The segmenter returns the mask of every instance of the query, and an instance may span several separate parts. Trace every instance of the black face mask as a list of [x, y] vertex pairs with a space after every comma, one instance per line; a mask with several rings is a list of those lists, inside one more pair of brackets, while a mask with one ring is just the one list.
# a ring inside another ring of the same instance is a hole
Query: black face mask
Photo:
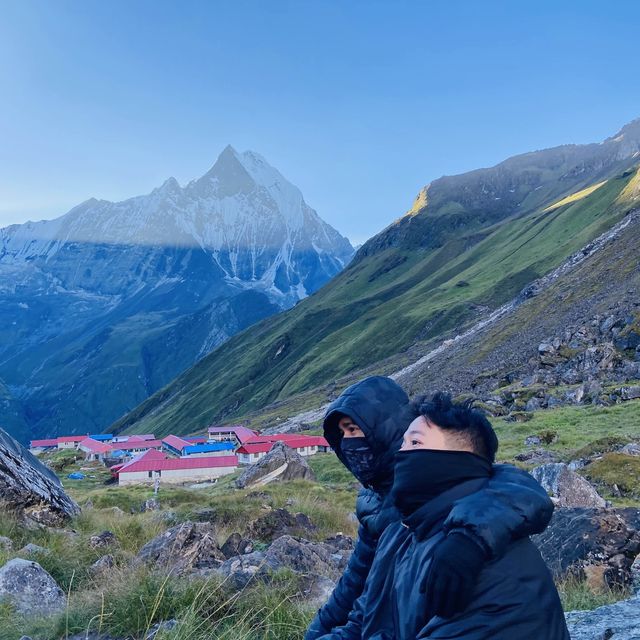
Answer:
[[452, 451], [425, 449], [399, 451], [396, 457], [392, 497], [399, 511], [406, 517], [435, 497], [463, 482], [474, 479], [490, 477], [492, 466], [489, 461], [475, 454], [464, 451]]
[[377, 474], [376, 456], [367, 442], [365, 437], [343, 438], [340, 445], [342, 454], [349, 469], [353, 474], [363, 485], [368, 486], [373, 482]]

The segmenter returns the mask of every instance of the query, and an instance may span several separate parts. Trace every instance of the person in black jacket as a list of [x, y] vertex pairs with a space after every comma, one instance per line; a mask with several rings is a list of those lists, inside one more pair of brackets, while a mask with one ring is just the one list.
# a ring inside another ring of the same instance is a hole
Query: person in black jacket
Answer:
[[[399, 385], [389, 378], [374, 375], [349, 387], [329, 407], [324, 418], [324, 435], [341, 461], [363, 485], [356, 502], [356, 514], [360, 523], [357, 542], [347, 568], [326, 603], [318, 612], [306, 633], [305, 640], [313, 640], [346, 623], [356, 601], [361, 595], [375, 555], [380, 536], [390, 524], [399, 522], [401, 517], [390, 495], [393, 478], [394, 456], [400, 447], [404, 432], [415, 416], [407, 395]], [[489, 560], [502, 556], [510, 542], [544, 530], [552, 515], [553, 505], [545, 491], [529, 474], [509, 465], [494, 465], [487, 486], [471, 499], [462, 498], [451, 510], [443, 526], [443, 536], [435, 550], [432, 564], [433, 586], [429, 599], [435, 613], [450, 614], [464, 608], [470, 588], [483, 565]]]
[[467, 605], [458, 614], [435, 615], [429, 595], [439, 577], [433, 574], [435, 553], [447, 536], [444, 525], [453, 507], [463, 501], [469, 504], [478, 499], [478, 509], [482, 508], [482, 494], [489, 483], [498, 442], [492, 427], [483, 414], [464, 405], [452, 403], [448, 395], [436, 394], [432, 400], [419, 402], [419, 415], [407, 429], [401, 449], [396, 458], [392, 495], [403, 521], [390, 524], [382, 535], [363, 593], [354, 606], [347, 624], [323, 636], [321, 640], [419, 640], [425, 638], [472, 640], [569, 640], [561, 603], [550, 573], [535, 545], [527, 537], [510, 542], [501, 557], [486, 562], [472, 582]]

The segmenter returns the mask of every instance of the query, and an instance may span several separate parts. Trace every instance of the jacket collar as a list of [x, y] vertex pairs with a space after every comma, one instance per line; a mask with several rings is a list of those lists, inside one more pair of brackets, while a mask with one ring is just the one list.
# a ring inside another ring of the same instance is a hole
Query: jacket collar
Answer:
[[444, 492], [426, 503], [412, 514], [403, 520], [403, 524], [417, 535], [419, 539], [425, 539], [440, 528], [456, 501], [478, 491], [484, 487], [488, 481], [487, 477], [465, 481]]

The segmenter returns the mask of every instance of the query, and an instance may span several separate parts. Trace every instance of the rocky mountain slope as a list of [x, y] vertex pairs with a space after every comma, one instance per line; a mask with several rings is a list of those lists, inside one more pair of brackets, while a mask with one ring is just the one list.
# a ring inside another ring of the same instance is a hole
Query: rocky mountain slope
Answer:
[[300, 191], [257, 154], [226, 148], [210, 171], [182, 188], [173, 177], [149, 194], [120, 202], [88, 200], [56, 220], [28, 223], [0, 229], [0, 380], [0, 401], [10, 404], [13, 417], [7, 426], [21, 437], [100, 431], [238, 331], [307, 297], [343, 269], [354, 253], [350, 243], [326, 223], [306, 204]]
[[[488, 319], [527, 287], [558, 267], [584, 247], [620, 223], [640, 203], [640, 121], [635, 121], [601, 144], [561, 147], [518, 156], [492, 168], [440, 179], [424, 189], [410, 212], [363, 246], [350, 266], [312, 297], [285, 313], [259, 324], [233, 338], [115, 424], [114, 428], [165, 433], [179, 425], [183, 432], [194, 431], [212, 421], [229, 419], [371, 368], [390, 374], [397, 368], [398, 353], [405, 360], [416, 360], [442, 342]], [[593, 287], [608, 288], [605, 265]], [[574, 300], [587, 299], [589, 291], [574, 284]], [[638, 264], [637, 254], [626, 258], [630, 269]], [[621, 233], [633, 243], [634, 226]], [[451, 377], [455, 379], [457, 368], [451, 367]]]

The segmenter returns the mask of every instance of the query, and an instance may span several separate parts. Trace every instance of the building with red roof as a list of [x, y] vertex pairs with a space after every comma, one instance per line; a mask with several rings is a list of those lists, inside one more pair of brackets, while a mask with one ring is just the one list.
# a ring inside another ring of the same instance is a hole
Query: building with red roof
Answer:
[[57, 449], [66, 449], [77, 448], [80, 442], [84, 441], [88, 436], [86, 435], [80, 435], [76, 436], [63, 436], [57, 438]]
[[313, 436], [301, 434], [274, 434], [272, 435], [262, 436], [258, 435], [247, 442], [237, 449], [238, 460], [240, 464], [252, 464], [256, 462], [269, 452], [275, 443], [279, 441], [282, 442], [304, 457], [314, 455], [319, 452], [327, 452], [331, 447], [324, 437], [320, 436]]
[[135, 454], [149, 450], [156, 449], [162, 449], [164, 443], [160, 440], [133, 440], [135, 441], [127, 440], [129, 441], [114, 443], [112, 445], [112, 449]]
[[238, 465], [238, 458], [234, 455], [229, 456], [220, 456], [175, 458], [155, 459], [155, 456], [145, 456], [137, 458], [122, 467], [117, 471], [118, 481], [120, 486], [145, 483], [154, 483], [157, 479], [162, 483], [177, 484], [191, 482], [216, 481], [220, 477], [234, 472]]
[[258, 434], [254, 431], [241, 425], [235, 425], [233, 426], [223, 427], [213, 426], [208, 428], [209, 442], [231, 441], [234, 442], [240, 446]]
[[177, 436], [173, 435], [169, 435], [162, 439], [162, 444], [163, 448], [169, 452], [179, 456], [182, 455], [182, 451], [187, 447], [193, 444]]
[[98, 460], [103, 461], [112, 451], [112, 447], [109, 445], [90, 438], [84, 438], [78, 445], [78, 450], [85, 452], [85, 460]]
[[30, 443], [30, 450], [34, 453], [38, 453], [43, 451], [52, 449], [57, 448], [58, 444], [58, 438], [48, 439], [32, 440]]

